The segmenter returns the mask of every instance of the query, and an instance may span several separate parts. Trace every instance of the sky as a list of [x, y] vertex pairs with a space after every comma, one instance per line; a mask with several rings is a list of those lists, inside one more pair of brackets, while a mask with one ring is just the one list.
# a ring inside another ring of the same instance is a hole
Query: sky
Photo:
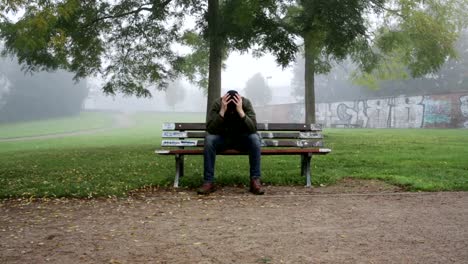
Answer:
[[237, 52], [232, 52], [226, 61], [226, 68], [222, 74], [222, 88], [224, 92], [231, 89], [242, 90], [245, 86], [246, 82], [256, 73], [260, 72], [267, 81], [270, 87], [286, 86], [290, 86], [293, 74], [292, 71], [292, 66], [283, 69], [275, 63], [275, 58], [271, 55], [266, 55], [260, 58], [253, 58], [251, 54], [247, 53], [245, 54], [241, 54]]

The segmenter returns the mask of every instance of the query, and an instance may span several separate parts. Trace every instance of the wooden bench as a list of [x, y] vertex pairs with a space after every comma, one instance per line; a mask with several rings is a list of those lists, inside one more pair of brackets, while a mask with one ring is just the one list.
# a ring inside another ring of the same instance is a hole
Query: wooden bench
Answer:
[[[330, 148], [324, 148], [322, 130], [320, 125], [312, 124], [265, 123], [257, 123], [257, 129], [262, 141], [261, 155], [301, 155], [301, 175], [306, 177], [306, 186], [311, 187], [311, 160], [313, 155], [323, 155], [331, 152]], [[163, 123], [161, 147], [176, 147], [171, 149], [156, 150], [155, 153], [161, 155], [175, 155], [176, 171], [174, 183], [174, 187], [178, 187], [179, 180], [184, 174], [184, 155], [203, 155], [203, 151], [205, 132], [206, 127], [204, 123]], [[246, 153], [231, 149], [217, 154], [220, 155], [248, 155]]]

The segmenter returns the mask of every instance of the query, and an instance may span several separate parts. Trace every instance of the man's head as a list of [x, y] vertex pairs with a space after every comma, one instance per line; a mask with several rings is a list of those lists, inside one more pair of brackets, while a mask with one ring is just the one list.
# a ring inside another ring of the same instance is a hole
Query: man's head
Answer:
[[[227, 93], [229, 97], [228, 96], [228, 100], [233, 99], [234, 99], [235, 95], [239, 93], [238, 92], [234, 90], [229, 90]], [[236, 106], [234, 102], [230, 102], [228, 105], [228, 111], [230, 112], [235, 111]]]
[[231, 98], [235, 96], [235, 95], [239, 93], [235, 90], [230, 90], [226, 93], [230, 96], [228, 97]]

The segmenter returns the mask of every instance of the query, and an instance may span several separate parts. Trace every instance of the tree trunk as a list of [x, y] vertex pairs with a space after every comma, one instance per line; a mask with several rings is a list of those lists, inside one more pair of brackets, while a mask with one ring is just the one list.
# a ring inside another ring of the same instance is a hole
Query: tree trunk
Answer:
[[219, 0], [208, 0], [208, 24], [209, 40], [210, 50], [209, 61], [208, 92], [207, 103], [206, 120], [208, 120], [209, 111], [212, 104], [214, 100], [220, 98], [221, 94], [221, 80], [222, 62], [223, 40], [219, 31], [220, 21], [219, 4]]
[[314, 82], [315, 78], [315, 60], [316, 54], [312, 34], [305, 34], [304, 40], [305, 56], [305, 120], [306, 124], [310, 124], [315, 123], [316, 119], [315, 118], [315, 87]]

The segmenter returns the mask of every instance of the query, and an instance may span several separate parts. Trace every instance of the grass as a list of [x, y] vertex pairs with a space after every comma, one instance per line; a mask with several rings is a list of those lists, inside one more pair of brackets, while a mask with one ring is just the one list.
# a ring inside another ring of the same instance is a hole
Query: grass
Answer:
[[[175, 170], [174, 158], [170, 156], [158, 156], [152, 153], [156, 148], [160, 148], [161, 123], [167, 121], [203, 121], [203, 114], [140, 114], [134, 117], [135, 123], [134, 127], [103, 132], [91, 135], [54, 139], [7, 142], [0, 142], [0, 197], [63, 197], [125, 196], [129, 191], [147, 186], [171, 186]], [[332, 154], [313, 157], [313, 184], [332, 184], [345, 177], [368, 179], [379, 179], [394, 184], [403, 186], [412, 191], [468, 191], [468, 134], [466, 130], [434, 129], [430, 130], [416, 129], [325, 129], [325, 144], [332, 149]], [[300, 176], [300, 156], [267, 156], [262, 159], [263, 181], [268, 184], [281, 185], [305, 185], [305, 179]], [[218, 183], [222, 185], [248, 184], [248, 156], [220, 156], [217, 160], [216, 174]], [[203, 160], [202, 156], [187, 156], [185, 163], [186, 176], [181, 181], [181, 186], [193, 188], [199, 186], [202, 180]]]
[[0, 139], [45, 135], [46, 134], [53, 134], [76, 131], [108, 127], [113, 123], [112, 115], [108, 113], [88, 112], [84, 112], [77, 116], [69, 118], [57, 118], [38, 121], [26, 122], [21, 122], [9, 124], [0, 124]]

